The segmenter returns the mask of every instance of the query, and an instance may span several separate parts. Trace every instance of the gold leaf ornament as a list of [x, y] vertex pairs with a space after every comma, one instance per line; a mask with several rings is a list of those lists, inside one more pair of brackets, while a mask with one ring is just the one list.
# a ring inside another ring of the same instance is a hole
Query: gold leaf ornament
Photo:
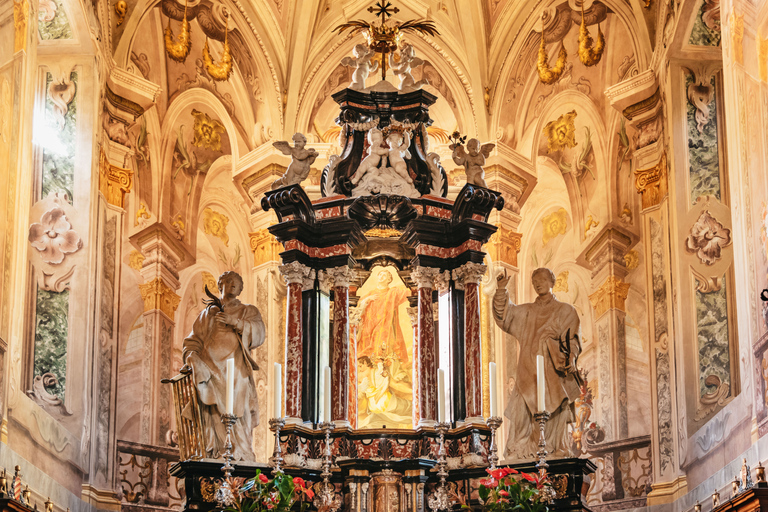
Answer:
[[544, 135], [547, 137], [547, 152], [550, 153], [566, 148], [574, 148], [577, 144], [575, 137], [575, 119], [577, 115], [577, 111], [573, 110], [572, 111], [562, 115], [556, 120], [546, 124], [543, 130]]
[[582, 19], [579, 32], [579, 45], [578, 52], [580, 60], [585, 66], [594, 66], [600, 62], [605, 46], [605, 39], [598, 22], [597, 43], [593, 45], [594, 42], [587, 28], [584, 18], [584, 11], [582, 2]]
[[542, 220], [543, 231], [542, 236], [542, 245], [546, 246], [549, 241], [560, 235], [564, 235], [567, 230], [567, 211], [563, 208], [560, 209], [545, 217]]
[[191, 40], [189, 24], [187, 17], [187, 2], [185, 1], [184, 15], [178, 40], [174, 42], [174, 35], [171, 26], [171, 17], [168, 18], [168, 25], [164, 32], [166, 50], [168, 57], [177, 62], [184, 63], [191, 50]]
[[563, 44], [561, 47], [555, 66], [550, 68], [548, 64], [549, 57], [546, 49], [544, 37], [544, 24], [542, 20], [542, 33], [541, 42], [538, 54], [537, 68], [540, 80], [543, 84], [551, 85], [557, 82], [560, 78], [565, 68], [567, 53]]
[[224, 10], [224, 15], [226, 24], [225, 29], [225, 37], [221, 62], [217, 64], [213, 60], [210, 54], [207, 37], [203, 50], [203, 59], [208, 73], [214, 81], [225, 81], [229, 79], [232, 69], [232, 57], [230, 47], [228, 43], [228, 12]]

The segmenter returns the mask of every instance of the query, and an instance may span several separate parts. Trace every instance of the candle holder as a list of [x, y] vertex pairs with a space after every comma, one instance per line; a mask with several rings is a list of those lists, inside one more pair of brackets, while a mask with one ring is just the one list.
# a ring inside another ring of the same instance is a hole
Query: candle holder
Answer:
[[234, 501], [234, 494], [230, 484], [231, 475], [234, 467], [231, 463], [233, 457], [231, 435], [232, 429], [238, 418], [235, 414], [223, 414], [221, 420], [226, 428], [226, 437], [224, 457], [225, 463], [221, 468], [224, 474], [223, 481], [216, 493], [216, 501], [224, 506], [230, 506]]
[[547, 470], [549, 466], [546, 461], [547, 452], [546, 448], [545, 429], [546, 423], [550, 417], [550, 413], [546, 411], [541, 411], [534, 414], [534, 419], [539, 425], [540, 436], [538, 445], [539, 449], [537, 455], [539, 460], [535, 466], [541, 475], [546, 474]]
[[493, 416], [488, 418], [486, 422], [491, 430], [491, 438], [489, 450], [489, 455], [488, 459], [491, 470], [495, 470], [499, 461], [498, 450], [496, 443], [496, 431], [503, 421], [501, 417]]
[[335, 493], [335, 487], [330, 483], [332, 459], [330, 434], [335, 428], [334, 422], [321, 422], [318, 426], [325, 434], [325, 451], [323, 459], [321, 476], [323, 481], [322, 490], [316, 496], [313, 502], [314, 506], [319, 510], [324, 510], [330, 512], [336, 512], [341, 506], [341, 497]]
[[281, 445], [280, 444], [280, 431], [285, 425], [285, 420], [282, 418], [273, 418], [269, 420], [270, 431], [271, 430], [275, 432], [275, 444], [272, 457], [269, 460], [270, 465], [274, 468], [274, 474], [282, 473], [283, 471], [281, 466], [283, 462]]
[[440, 480], [439, 484], [435, 490], [428, 498], [428, 505], [431, 510], [435, 511], [448, 509], [452, 506], [452, 502], [449, 498], [446, 483], [446, 479], [448, 475], [447, 466], [447, 461], [445, 447], [445, 435], [450, 427], [450, 423], [446, 422], [438, 422], [435, 428], [438, 434], [439, 447], [437, 464], [438, 470], [437, 474]]

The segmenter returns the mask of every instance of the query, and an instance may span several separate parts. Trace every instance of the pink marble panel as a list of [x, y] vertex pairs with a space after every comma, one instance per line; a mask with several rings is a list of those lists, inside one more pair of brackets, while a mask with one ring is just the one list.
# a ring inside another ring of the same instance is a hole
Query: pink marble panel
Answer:
[[285, 416], [293, 418], [301, 418], [302, 372], [302, 283], [289, 283], [288, 288], [288, 296], [286, 320], [286, 342], [284, 379], [285, 377]]
[[316, 211], [316, 220], [320, 220], [328, 218], [337, 217], [341, 216], [341, 209], [338, 205], [334, 207], [321, 209]]
[[480, 306], [479, 287], [478, 283], [466, 282], [465, 287], [465, 374], [466, 398], [466, 417], [482, 417], [482, 359], [480, 329]]
[[436, 420], [436, 382], [437, 366], [432, 299], [432, 288], [418, 288], [418, 325], [417, 360], [419, 369], [418, 376], [419, 395], [418, 397], [420, 420]]
[[442, 208], [430, 205], [426, 205], [426, 215], [446, 219], [450, 219], [452, 213], [450, 209]]
[[290, 240], [284, 243], [285, 250], [298, 250], [311, 257], [322, 258], [339, 255], [349, 254], [352, 253], [347, 244], [340, 244], [322, 248], [310, 247], [303, 243], [297, 240]]
[[345, 196], [338, 194], [334, 195], [333, 195], [317, 199], [313, 201], [312, 202], [313, 205], [321, 204], [332, 201], [345, 198]]
[[482, 247], [482, 243], [477, 240], [468, 240], [457, 247], [449, 248], [440, 247], [424, 244], [420, 244], [416, 249], [416, 254], [444, 258], [453, 258], [469, 250], [481, 251]]
[[332, 421], [349, 421], [349, 410], [350, 354], [348, 308], [348, 288], [344, 286], [334, 286], [333, 331], [332, 337], [333, 349], [333, 355], [331, 371], [332, 376], [331, 409], [331, 415]]

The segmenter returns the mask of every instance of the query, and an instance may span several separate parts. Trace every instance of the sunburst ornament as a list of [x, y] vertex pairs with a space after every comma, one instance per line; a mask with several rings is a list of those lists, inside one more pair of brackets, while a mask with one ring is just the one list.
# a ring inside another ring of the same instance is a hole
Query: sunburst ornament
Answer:
[[399, 12], [398, 8], [392, 6], [391, 2], [379, 0], [374, 6], [369, 7], [368, 11], [375, 14], [381, 19], [378, 24], [360, 20], [353, 20], [337, 26], [333, 30], [341, 34], [349, 29], [353, 35], [362, 32], [365, 38], [369, 48], [380, 54], [382, 80], [386, 78], [387, 62], [387, 54], [396, 50], [403, 34], [410, 31], [435, 36], [439, 34], [433, 21], [427, 20], [410, 20], [400, 23], [390, 24], [388, 18]]

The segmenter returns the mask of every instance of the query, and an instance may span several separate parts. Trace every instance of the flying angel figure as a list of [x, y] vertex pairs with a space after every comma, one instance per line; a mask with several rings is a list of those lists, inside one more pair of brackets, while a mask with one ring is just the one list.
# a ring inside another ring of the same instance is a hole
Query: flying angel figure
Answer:
[[277, 179], [272, 185], [272, 190], [290, 185], [299, 184], [308, 176], [312, 164], [320, 154], [313, 148], [304, 149], [307, 141], [305, 136], [300, 133], [295, 133], [292, 138], [294, 145], [292, 148], [287, 141], [274, 141], [272, 145], [284, 154], [293, 157], [283, 176]]
[[452, 157], [453, 161], [458, 165], [464, 166], [467, 180], [467, 184], [488, 188], [484, 178], [484, 170], [482, 166], [485, 165], [486, 159], [495, 146], [494, 142], [481, 145], [478, 139], [472, 138], [467, 143], [467, 148], [468, 152], [465, 152], [463, 145], [454, 143], [448, 147], [453, 150]]

